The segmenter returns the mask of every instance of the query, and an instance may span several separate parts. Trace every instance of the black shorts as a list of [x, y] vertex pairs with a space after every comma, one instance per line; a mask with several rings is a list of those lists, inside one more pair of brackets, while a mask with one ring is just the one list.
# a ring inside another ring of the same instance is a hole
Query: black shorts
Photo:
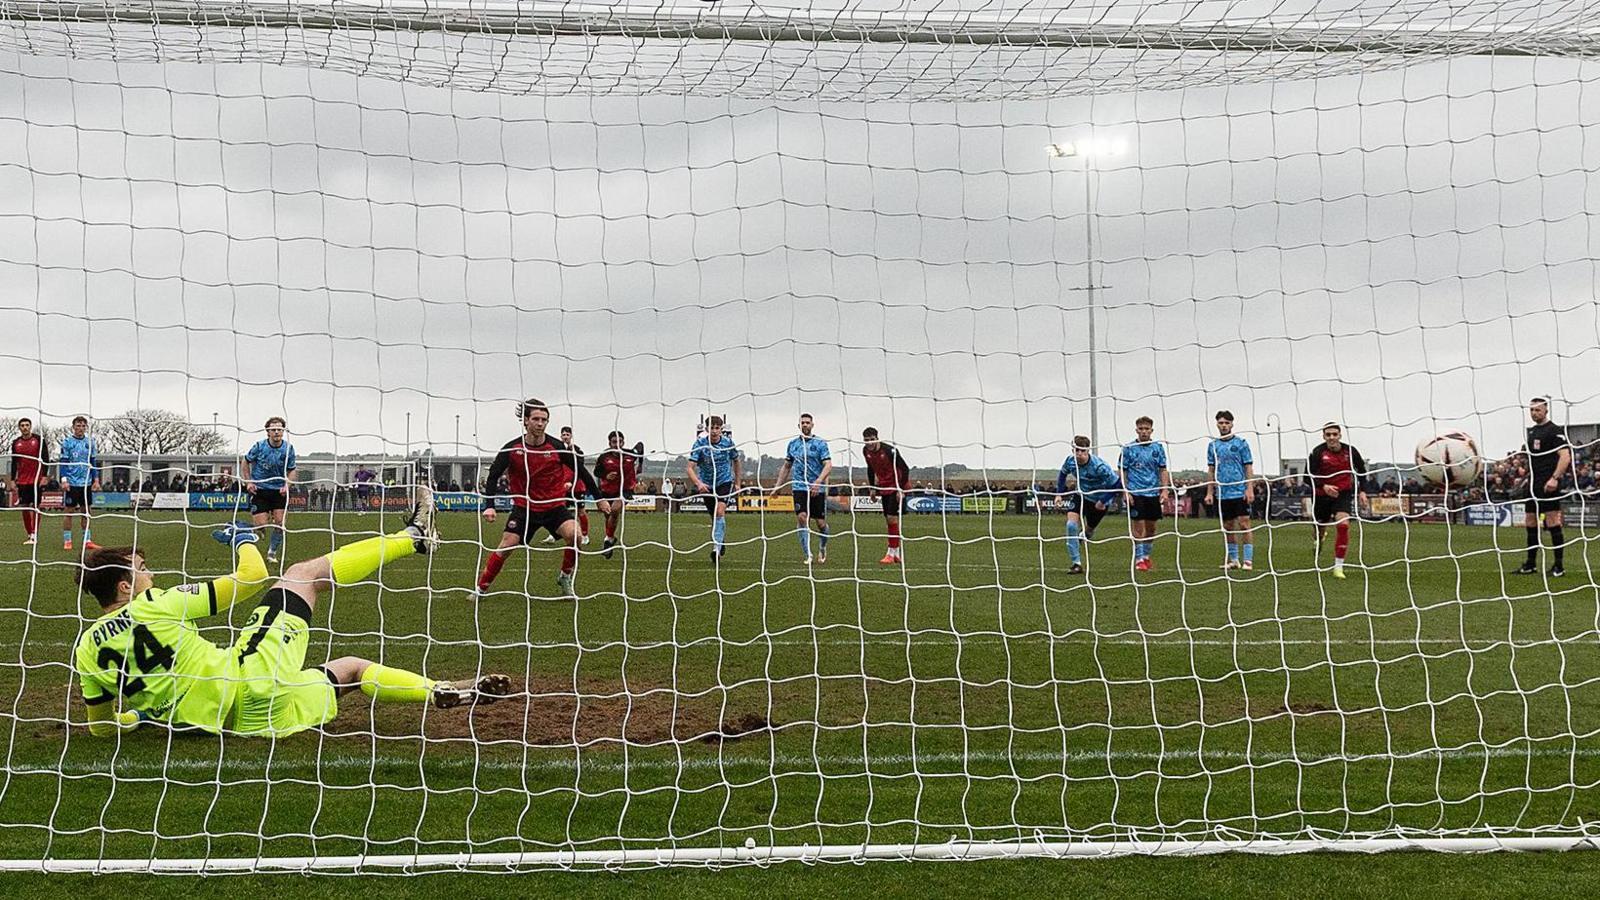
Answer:
[[883, 514], [887, 517], [898, 517], [902, 515], [903, 495], [901, 491], [883, 491], [879, 497]]
[[1066, 512], [1079, 515], [1085, 524], [1085, 530], [1092, 532], [1108, 514], [1110, 503], [1099, 503], [1081, 495], [1075, 494], [1069, 494], [1066, 498]]
[[1220, 518], [1226, 521], [1243, 517], [1248, 517], [1250, 513], [1249, 505], [1243, 497], [1238, 498], [1219, 498], [1218, 503]]
[[86, 511], [90, 508], [91, 494], [87, 487], [75, 486], [64, 486], [62, 504], [64, 509], [81, 509]]
[[818, 493], [814, 494], [806, 491], [796, 491], [792, 493], [795, 513], [805, 513], [812, 519], [825, 519], [827, 514], [827, 506], [826, 495]]
[[1526, 514], [1531, 515], [1560, 511], [1561, 507], [1563, 491], [1558, 487], [1557, 492], [1551, 493], [1544, 490], [1544, 485], [1550, 475], [1533, 475], [1528, 486], [1529, 492], [1524, 498]]
[[530, 542], [535, 534], [541, 529], [548, 531], [551, 535], [559, 538], [559, 529], [565, 523], [574, 520], [574, 513], [571, 508], [564, 506], [546, 510], [531, 510], [519, 505], [513, 507], [507, 517], [505, 532], [516, 535], [524, 543]]
[[1331, 497], [1319, 491], [1314, 497], [1313, 510], [1313, 520], [1319, 524], [1330, 524], [1334, 522], [1336, 514], [1342, 512], [1352, 516], [1356, 515], [1355, 503], [1356, 491], [1341, 491], [1337, 496]]
[[251, 495], [251, 514], [266, 514], [276, 510], [284, 510], [287, 506], [287, 497], [285, 491], [259, 488]]
[[16, 486], [18, 497], [18, 507], [26, 509], [37, 508], [37, 484], [17, 484]]
[[710, 496], [706, 496], [706, 510], [713, 519], [716, 515], [716, 508], [718, 501], [725, 503], [731, 508], [736, 505], [735, 486], [729, 482], [715, 486]]
[[1131, 503], [1129, 507], [1129, 516], [1131, 520], [1153, 522], [1162, 520], [1164, 514], [1159, 496], [1140, 496], [1136, 495], [1131, 498]]

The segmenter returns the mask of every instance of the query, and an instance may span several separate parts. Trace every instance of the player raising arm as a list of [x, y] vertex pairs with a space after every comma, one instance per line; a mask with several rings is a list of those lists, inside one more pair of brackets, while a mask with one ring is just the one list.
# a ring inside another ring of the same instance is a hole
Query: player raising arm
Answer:
[[[1080, 534], [1091, 540], [1096, 528], [1123, 487], [1117, 472], [1104, 460], [1091, 452], [1091, 441], [1088, 436], [1078, 435], [1073, 439], [1073, 454], [1067, 458], [1058, 474], [1056, 493], [1066, 497], [1067, 518], [1066, 541], [1071, 564], [1070, 574], [1084, 573]], [[1072, 490], [1068, 491], [1068, 479], [1075, 481]]]
[[713, 548], [710, 555], [713, 564], [719, 563], [725, 551], [726, 514], [729, 502], [733, 502], [742, 472], [742, 458], [730, 435], [724, 434], [724, 420], [719, 416], [711, 416], [708, 421], [707, 433], [698, 437], [692, 447], [688, 458], [687, 471], [696, 494], [703, 496], [712, 519]]
[[238, 549], [235, 573], [204, 583], [157, 589], [142, 552], [132, 547], [87, 551], [77, 580], [101, 604], [101, 615], [77, 642], [75, 662], [92, 735], [106, 736], [148, 720], [215, 733], [282, 736], [321, 725], [338, 714], [338, 696], [359, 689], [374, 700], [432, 704], [441, 708], [491, 701], [510, 692], [509, 677], [489, 674], [466, 688], [354, 656], [341, 657], [317, 668], [303, 669], [309, 638], [309, 624], [321, 589], [358, 584], [383, 566], [416, 553], [427, 553], [436, 543], [431, 492], [421, 487], [405, 530], [348, 544], [324, 556], [290, 565], [255, 607], [236, 643], [226, 648], [212, 643], [198, 631], [198, 622], [241, 602], [253, 600], [268, 584], [268, 573], [250, 526], [235, 522], [212, 535]]
[[507, 443], [497, 454], [488, 473], [485, 497], [489, 502], [483, 512], [484, 521], [493, 523], [497, 515], [493, 503], [501, 477], [506, 477], [513, 505], [499, 547], [490, 554], [475, 586], [478, 596], [485, 594], [503, 566], [511, 548], [528, 542], [539, 529], [546, 530], [564, 544], [562, 565], [556, 583], [562, 597], [575, 598], [575, 570], [577, 562], [579, 533], [571, 505], [577, 490], [574, 479], [592, 494], [599, 495], [599, 488], [592, 475], [566, 444], [547, 434], [550, 412], [540, 400], [530, 399], [518, 405], [525, 433]]
[[643, 458], [644, 448], [641, 442], [631, 449], [624, 448], [625, 437], [622, 431], [612, 431], [608, 436], [608, 449], [597, 457], [594, 474], [601, 490], [597, 494], [597, 507], [605, 519], [605, 537], [601, 555], [610, 560], [619, 540], [620, 525], [626, 501], [632, 497], [637, 484], [638, 470]]
[[1127, 493], [1130, 528], [1134, 542], [1134, 568], [1138, 571], [1149, 571], [1153, 569], [1152, 552], [1159, 521], [1164, 517], [1163, 504], [1172, 486], [1164, 444], [1153, 439], [1153, 420], [1146, 415], [1136, 419], [1136, 440], [1124, 446], [1119, 457], [1119, 475]]
[[1230, 411], [1221, 410], [1215, 416], [1219, 437], [1212, 440], [1207, 448], [1208, 479], [1205, 502], [1208, 506], [1220, 497], [1219, 513], [1225, 537], [1226, 557], [1222, 567], [1226, 569], [1242, 568], [1247, 571], [1253, 569], [1253, 545], [1250, 518], [1250, 507], [1254, 500], [1252, 449], [1245, 439], [1233, 433], [1234, 418]]
[[1308, 470], [1314, 493], [1313, 518], [1317, 528], [1315, 554], [1320, 565], [1320, 550], [1327, 527], [1332, 524], [1336, 530], [1333, 577], [1343, 580], [1346, 576], [1343, 569], [1349, 543], [1349, 519], [1356, 511], [1355, 502], [1364, 497], [1359, 490], [1358, 477], [1367, 473], [1366, 463], [1355, 447], [1341, 443], [1342, 429], [1338, 423], [1330, 422], [1323, 426], [1324, 444], [1313, 449], [1308, 458]]
[[886, 556], [879, 561], [884, 566], [904, 563], [900, 523], [905, 494], [910, 485], [909, 468], [897, 448], [879, 438], [879, 431], [874, 427], [868, 427], [863, 430], [864, 450], [863, 454], [872, 483], [879, 496], [888, 531]]

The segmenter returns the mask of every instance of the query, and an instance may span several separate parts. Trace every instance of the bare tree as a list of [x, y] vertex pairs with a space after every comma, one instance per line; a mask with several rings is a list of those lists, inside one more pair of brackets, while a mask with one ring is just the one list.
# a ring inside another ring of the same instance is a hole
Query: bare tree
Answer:
[[209, 430], [193, 424], [180, 414], [169, 410], [155, 409], [131, 409], [115, 417], [95, 421], [92, 428], [100, 442], [102, 452], [134, 454], [145, 456], [166, 456], [220, 453], [226, 446], [225, 439]]

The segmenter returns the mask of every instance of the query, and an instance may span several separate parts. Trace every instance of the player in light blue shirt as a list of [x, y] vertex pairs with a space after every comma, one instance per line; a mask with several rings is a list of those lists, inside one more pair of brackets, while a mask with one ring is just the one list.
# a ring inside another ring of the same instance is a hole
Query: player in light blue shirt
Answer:
[[[1066, 541], [1072, 564], [1069, 572], [1076, 575], [1083, 572], [1080, 531], [1086, 539], [1092, 540], [1094, 531], [1122, 490], [1122, 483], [1116, 471], [1102, 459], [1091, 452], [1091, 439], [1080, 434], [1074, 438], [1072, 455], [1067, 458], [1058, 474], [1056, 493], [1066, 497], [1067, 511]], [[1072, 490], [1068, 491], [1068, 481], [1073, 481]], [[1087, 529], [1082, 525], [1086, 519]]]
[[1253, 458], [1250, 446], [1244, 438], [1233, 434], [1234, 416], [1229, 410], [1220, 410], [1215, 417], [1219, 437], [1212, 440], [1207, 448], [1208, 480], [1205, 502], [1208, 506], [1220, 497], [1219, 512], [1225, 536], [1227, 557], [1223, 565], [1224, 570], [1238, 568], [1248, 571], [1253, 569], [1253, 549], [1250, 509], [1254, 499]]
[[90, 512], [93, 492], [100, 488], [98, 473], [100, 466], [97, 443], [88, 433], [88, 419], [81, 415], [75, 417], [71, 422], [72, 433], [63, 439], [57, 465], [63, 491], [63, 550], [73, 550], [72, 535], [72, 522], [75, 508], [80, 521], [84, 549], [95, 549], [96, 545], [91, 541]]
[[286, 439], [286, 420], [280, 416], [272, 416], [265, 423], [266, 437], [254, 444], [241, 460], [240, 471], [244, 478], [244, 487], [251, 497], [252, 522], [257, 530], [272, 525], [267, 561], [276, 562], [284, 540], [287, 499], [296, 466], [296, 455], [293, 446]]
[[719, 416], [710, 416], [706, 433], [697, 438], [689, 453], [687, 471], [695, 492], [704, 497], [713, 521], [712, 531], [713, 543], [711, 558], [713, 564], [719, 563], [725, 551], [726, 516], [728, 505], [734, 499], [742, 469], [742, 456], [729, 435], [724, 433], [724, 420]]
[[819, 564], [825, 563], [829, 533], [826, 517], [827, 509], [826, 485], [832, 469], [831, 454], [826, 440], [813, 436], [814, 420], [808, 412], [800, 416], [798, 426], [801, 433], [789, 442], [774, 494], [787, 487], [791, 490], [798, 524], [798, 535], [805, 564], [812, 563], [809, 523], [814, 522], [818, 528], [819, 547], [814, 561]]
[[1134, 543], [1134, 568], [1138, 571], [1150, 571], [1154, 568], [1151, 555], [1158, 524], [1163, 517], [1163, 504], [1171, 487], [1167, 455], [1163, 444], [1153, 439], [1153, 420], [1146, 415], [1135, 420], [1137, 440], [1124, 445], [1119, 460], [1119, 473], [1128, 497], [1130, 529]]

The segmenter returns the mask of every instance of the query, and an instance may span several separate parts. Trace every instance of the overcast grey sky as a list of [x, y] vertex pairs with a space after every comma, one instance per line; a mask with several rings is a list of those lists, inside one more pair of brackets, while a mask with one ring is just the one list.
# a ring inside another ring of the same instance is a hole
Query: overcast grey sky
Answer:
[[[1522, 400], [1539, 391], [1559, 397], [1558, 419], [1600, 421], [1600, 314], [1594, 301], [1600, 66], [1556, 58], [1421, 60], [1407, 67], [1330, 60], [1326, 77], [1219, 83], [1218, 73], [1150, 78], [1159, 90], [1132, 90], [1124, 78], [1132, 55], [1078, 55], [1079, 81], [1058, 90], [1014, 68], [1009, 76], [963, 73], [970, 100], [875, 99], [884, 82], [854, 98], [639, 95], [619, 87], [605, 97], [530, 94], [511, 67], [469, 90], [304, 66], [121, 63], [18, 53], [18, 31], [0, 33], [0, 414], [109, 415], [131, 406], [167, 406], [253, 435], [266, 415], [285, 412], [302, 450], [399, 451], [410, 412], [412, 446], [497, 446], [516, 432], [515, 398], [535, 395], [597, 450], [609, 428], [680, 451], [693, 438], [695, 418], [706, 409], [729, 414], [741, 437], [774, 454], [791, 435], [799, 411], [841, 451], [868, 424], [910, 449], [916, 462], [1057, 466], [1072, 435], [1088, 430], [1084, 173], [1081, 161], [1048, 159], [1046, 144], [1094, 135], [1127, 144], [1091, 176], [1095, 191], [1102, 445], [1131, 438], [1133, 417], [1150, 413], [1178, 466], [1201, 460], [1212, 410], [1229, 407], [1246, 433], [1268, 431], [1267, 414], [1282, 417], [1286, 456], [1328, 419], [1344, 420], [1369, 459], [1406, 458], [1418, 438], [1460, 425], [1501, 454], [1519, 442]], [[989, 99], [984, 86], [1014, 75], [1021, 99]], [[462, 55], [478, 75], [496, 71], [489, 56]], [[1285, 75], [1315, 71], [1310, 59], [1282, 63]], [[1259, 459], [1273, 456], [1273, 440], [1257, 441]]]

